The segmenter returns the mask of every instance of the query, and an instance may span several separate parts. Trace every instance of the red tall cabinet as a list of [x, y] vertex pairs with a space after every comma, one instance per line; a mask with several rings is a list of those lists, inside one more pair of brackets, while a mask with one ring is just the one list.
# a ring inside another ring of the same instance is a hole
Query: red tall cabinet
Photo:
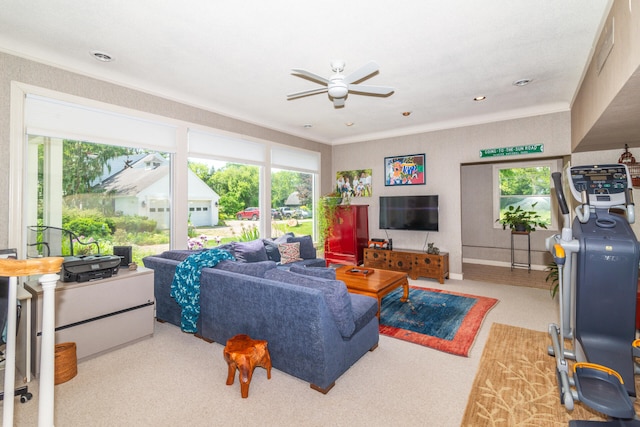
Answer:
[[368, 205], [339, 205], [337, 208], [331, 233], [325, 240], [325, 249], [324, 256], [328, 267], [331, 264], [339, 264], [360, 265], [364, 262], [363, 251], [368, 245], [369, 236], [368, 229]]

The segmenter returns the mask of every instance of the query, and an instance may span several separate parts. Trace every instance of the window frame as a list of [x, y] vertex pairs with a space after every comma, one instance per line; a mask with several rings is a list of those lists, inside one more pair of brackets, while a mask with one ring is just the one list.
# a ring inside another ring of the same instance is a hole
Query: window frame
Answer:
[[[493, 199], [492, 204], [493, 214], [493, 218], [500, 218], [500, 170], [521, 168], [542, 167], [548, 167], [551, 174], [559, 170], [558, 159], [541, 159], [535, 160], [518, 161], [492, 164], [492, 179]], [[550, 214], [551, 222], [546, 230], [558, 230], [557, 200], [554, 195], [553, 181], [550, 178]], [[501, 229], [503, 228], [499, 221], [493, 223], [493, 229]]]
[[[25, 174], [27, 158], [27, 130], [25, 112], [26, 96], [44, 97], [63, 103], [68, 103], [107, 114], [126, 116], [135, 120], [150, 121], [175, 128], [175, 144], [171, 149], [166, 146], [159, 147], [152, 144], [137, 144], [129, 145], [126, 140], [122, 145], [168, 152], [171, 156], [171, 184], [170, 188], [171, 200], [170, 206], [171, 218], [171, 249], [185, 249], [188, 238], [188, 224], [189, 208], [187, 191], [175, 191], [175, 189], [187, 188], [188, 158], [193, 157], [206, 157], [218, 160], [250, 164], [260, 167], [260, 209], [262, 218], [271, 218], [270, 195], [271, 168], [279, 166], [272, 164], [271, 157], [272, 150], [282, 150], [300, 154], [304, 158], [317, 160], [317, 170], [303, 170], [314, 175], [314, 183], [319, 183], [321, 179], [321, 152], [229, 132], [184, 121], [102, 102], [31, 85], [23, 82], [13, 81], [11, 85], [10, 107], [12, 120], [10, 122], [10, 148], [9, 199], [14, 201], [9, 208], [8, 223], [17, 225], [9, 227], [8, 240], [9, 246], [18, 248], [19, 257], [24, 257], [27, 238], [27, 225], [23, 220], [26, 209], [25, 185], [28, 178]], [[264, 158], [260, 161], [251, 161], [238, 157], [221, 156], [213, 152], [189, 152], [189, 134], [192, 130], [216, 135], [222, 138], [231, 138], [262, 147]], [[78, 135], [70, 133], [59, 137], [117, 145], [117, 141], [100, 138], [100, 135]], [[266, 220], [260, 231], [263, 236], [270, 234], [270, 222]], [[314, 186], [314, 203], [319, 198]]]

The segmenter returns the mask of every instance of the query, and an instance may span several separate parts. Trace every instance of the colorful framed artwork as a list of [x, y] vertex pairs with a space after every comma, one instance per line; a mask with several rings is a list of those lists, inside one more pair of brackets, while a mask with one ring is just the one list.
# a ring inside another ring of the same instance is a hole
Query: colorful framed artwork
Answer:
[[372, 169], [360, 169], [362, 170], [340, 171], [336, 173], [336, 177], [335, 192], [341, 194], [343, 198], [358, 197], [368, 197], [372, 196]]
[[404, 155], [384, 158], [385, 182], [385, 186], [420, 185], [426, 184], [425, 167], [425, 154], [415, 154], [411, 155]]

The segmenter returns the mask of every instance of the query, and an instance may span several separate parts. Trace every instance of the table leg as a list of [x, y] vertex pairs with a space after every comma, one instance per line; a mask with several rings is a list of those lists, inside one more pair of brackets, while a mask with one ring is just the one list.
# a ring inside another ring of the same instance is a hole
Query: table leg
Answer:
[[403, 284], [402, 282], [403, 290], [403, 297], [401, 298], [401, 302], [405, 302], [409, 301], [409, 287], [408, 280], [404, 279]]

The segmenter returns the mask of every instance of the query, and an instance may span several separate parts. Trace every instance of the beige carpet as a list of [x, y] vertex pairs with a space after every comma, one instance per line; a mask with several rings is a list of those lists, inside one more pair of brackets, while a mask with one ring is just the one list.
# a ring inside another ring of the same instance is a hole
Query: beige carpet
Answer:
[[[570, 420], [605, 420], [604, 416], [588, 408], [577, 402], [573, 411], [569, 412], [560, 404], [555, 371], [555, 360], [546, 353], [546, 347], [552, 343], [547, 333], [496, 323], [492, 327], [480, 360], [480, 366], [472, 387], [462, 423], [462, 427], [497, 426], [566, 426]], [[635, 402], [636, 412], [640, 412], [640, 403]]]
[[[171, 427], [175, 426], [206, 427], [214, 426], [241, 427], [257, 425], [266, 426], [347, 427], [396, 426], [459, 426], [492, 322], [543, 331], [557, 316], [557, 306], [546, 290], [451, 279], [441, 286], [436, 280], [410, 280], [411, 285], [496, 298], [500, 301], [488, 314], [467, 357], [460, 357], [381, 335], [379, 348], [365, 355], [336, 381], [336, 386], [326, 395], [313, 391], [307, 383], [273, 368], [270, 381], [264, 369], [256, 369], [247, 399], [242, 399], [237, 381], [233, 386], [226, 386], [227, 367], [222, 355], [223, 346], [217, 343], [210, 344], [182, 332], [175, 326], [157, 323], [153, 337], [85, 361], [78, 364], [78, 375], [71, 380], [55, 387], [55, 425], [67, 427], [86, 426], [124, 427], [135, 426]], [[16, 402], [15, 426], [36, 426], [39, 395], [38, 380], [28, 384], [35, 397], [28, 404]]]

